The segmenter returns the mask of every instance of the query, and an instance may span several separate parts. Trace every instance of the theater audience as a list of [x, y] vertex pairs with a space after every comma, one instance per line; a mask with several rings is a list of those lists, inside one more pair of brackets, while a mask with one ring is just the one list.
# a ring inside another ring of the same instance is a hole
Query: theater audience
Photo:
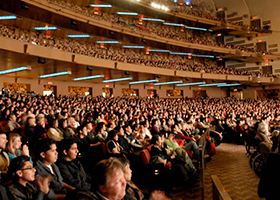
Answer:
[[7, 180], [7, 177], [8, 167], [10, 163], [10, 160], [7, 153], [4, 151], [6, 147], [6, 143], [8, 142], [7, 139], [7, 137], [5, 133], [1, 132], [0, 133], [0, 167], [1, 177], [1, 181], [3, 182]]
[[50, 124], [49, 122], [50, 127], [47, 133], [48, 137], [53, 140], [57, 142], [61, 141], [64, 137], [63, 136], [63, 132], [58, 128], [59, 126], [58, 119], [52, 119], [54, 120], [50, 121]]
[[8, 118], [9, 120], [5, 127], [3, 127], [3, 131], [7, 133], [11, 132], [15, 129], [21, 126], [17, 123], [17, 119], [16, 114], [12, 113], [8, 116]]

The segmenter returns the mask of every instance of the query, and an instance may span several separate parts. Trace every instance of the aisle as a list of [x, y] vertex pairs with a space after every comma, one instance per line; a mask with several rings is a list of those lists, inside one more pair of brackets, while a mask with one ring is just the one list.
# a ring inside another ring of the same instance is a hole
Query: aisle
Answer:
[[242, 145], [230, 144], [224, 143], [217, 147], [217, 152], [212, 161], [208, 162], [206, 166], [205, 177], [205, 200], [212, 200], [212, 188], [211, 175], [217, 175], [227, 191], [233, 200], [257, 200], [262, 199], [257, 196], [257, 187], [259, 182], [259, 178], [255, 174], [249, 166], [249, 158], [245, 154], [245, 147]]

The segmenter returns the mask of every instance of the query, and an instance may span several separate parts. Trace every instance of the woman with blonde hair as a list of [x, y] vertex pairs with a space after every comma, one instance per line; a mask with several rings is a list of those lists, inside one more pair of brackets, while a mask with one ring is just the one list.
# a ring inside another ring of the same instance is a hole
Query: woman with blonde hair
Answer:
[[28, 146], [26, 144], [22, 146], [21, 137], [19, 134], [15, 133], [9, 133], [8, 137], [8, 141], [6, 145], [6, 150], [10, 159], [10, 161], [15, 158], [22, 155], [28, 156], [30, 158], [30, 162], [33, 164], [32, 160], [30, 156]]

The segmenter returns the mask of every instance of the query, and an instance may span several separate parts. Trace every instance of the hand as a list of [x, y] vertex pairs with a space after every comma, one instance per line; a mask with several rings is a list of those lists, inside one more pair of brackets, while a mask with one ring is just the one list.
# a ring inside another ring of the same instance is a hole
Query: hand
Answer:
[[44, 177], [40, 175], [37, 175], [36, 178], [36, 185], [38, 186], [39, 190], [46, 194], [50, 193], [49, 192], [49, 187], [51, 179], [51, 177]]
[[27, 144], [23, 145], [22, 150], [22, 154], [29, 157], [29, 149], [27, 145], [25, 145]]

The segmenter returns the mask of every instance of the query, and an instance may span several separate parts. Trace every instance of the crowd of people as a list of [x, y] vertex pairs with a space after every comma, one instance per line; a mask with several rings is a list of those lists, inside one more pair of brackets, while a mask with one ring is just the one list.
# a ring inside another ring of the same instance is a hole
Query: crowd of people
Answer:
[[[113, 13], [102, 12], [102, 10], [99, 10], [97, 15], [95, 10], [86, 6], [82, 7], [68, 2], [53, 0], [47, 0], [50, 2], [65, 8], [70, 9], [76, 12], [82, 13], [85, 15], [96, 18], [100, 20], [108, 21], [112, 23], [127, 27], [135, 31], [140, 32], [144, 31], [158, 36], [172, 39], [177, 40], [184, 42], [188, 42], [196, 44], [208, 45], [225, 48], [236, 49], [241, 51], [256, 52], [262, 53], [269, 54], [269, 52], [264, 51], [253, 48], [248, 48], [247, 46], [226, 44], [220, 42], [216, 42], [214, 36], [209, 32], [199, 31], [190, 29], [186, 29], [181, 27], [175, 26], [176, 27], [171, 26], [169, 27], [165, 25], [158, 22], [141, 21], [141, 24], [138, 18], [128, 17], [121, 16]], [[205, 9], [207, 7], [204, 2], [197, 2], [195, 7]], [[180, 6], [180, 8], [173, 8], [176, 10], [186, 10], [194, 11], [188, 6]], [[250, 27], [250, 31], [257, 31], [257, 28]], [[164, 21], [167, 23], [173, 23], [171, 22]], [[223, 23], [231, 23], [230, 21], [226, 22]], [[183, 34], [181, 33], [183, 28]]]
[[52, 36], [50, 38], [46, 38], [45, 35], [39, 32], [31, 31], [24, 30], [19, 28], [0, 25], [0, 35], [13, 39], [26, 42], [33, 44], [60, 50], [84, 55], [91, 56], [96, 58], [107, 59], [116, 61], [121, 62], [130, 63], [147, 66], [163, 68], [168, 69], [190, 71], [204, 73], [226, 74], [233, 75], [237, 75], [260, 76], [272, 77], [274, 75], [255, 71], [250, 71], [230, 68], [218, 66], [216, 60], [209, 58], [193, 57], [189, 60], [186, 56], [170, 55], [166, 53], [150, 53], [148, 56], [144, 51], [131, 49], [125, 49], [115, 46], [100, 48], [98, 44], [87, 43], [85, 42]]
[[[75, 195], [82, 198], [97, 199], [107, 198], [114, 199], [143, 199], [144, 195], [141, 191], [131, 180], [131, 169], [139, 175], [139, 168], [143, 167], [139, 152], [146, 148], [150, 149], [151, 159], [150, 164], [162, 163], [166, 172], [162, 187], [156, 189], [168, 190], [170, 186], [174, 187], [183, 186], [191, 179], [198, 177], [196, 163], [201, 155], [198, 150], [200, 139], [206, 129], [212, 128], [209, 141], [217, 145], [222, 141], [239, 142], [248, 139], [248, 133], [255, 129], [255, 136], [261, 141], [266, 141], [274, 145], [274, 150], [278, 152], [279, 144], [278, 139], [271, 142], [268, 136], [272, 131], [274, 137], [279, 136], [280, 100], [242, 100], [229, 98], [201, 99], [175, 99], [118, 97], [114, 98], [71, 96], [32, 96], [15, 94], [1, 97], [0, 102], [0, 108], [2, 124], [0, 134], [0, 166], [2, 182], [13, 180], [4, 191], [16, 199], [54, 199], [60, 196]], [[163, 191], [156, 190], [150, 194], [157, 199], [165, 198]], [[206, 150], [210, 156], [214, 146], [210, 144], [211, 148]], [[93, 176], [88, 176], [94, 167]]]

